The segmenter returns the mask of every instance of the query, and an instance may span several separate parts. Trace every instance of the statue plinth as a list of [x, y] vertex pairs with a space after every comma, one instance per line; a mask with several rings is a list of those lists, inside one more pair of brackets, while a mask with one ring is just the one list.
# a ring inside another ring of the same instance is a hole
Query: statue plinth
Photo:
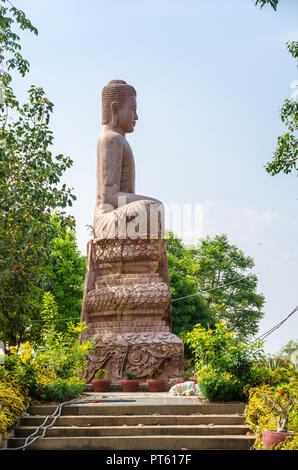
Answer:
[[90, 383], [98, 369], [104, 368], [108, 370], [111, 383], [119, 384], [127, 370], [136, 373], [141, 382], [146, 380], [153, 367], [161, 368], [165, 380], [176, 379], [183, 369], [183, 342], [170, 331], [170, 292], [168, 282], [163, 277], [165, 255], [165, 239], [149, 240], [110, 239], [106, 240], [96, 239], [89, 242], [88, 247], [87, 266], [83, 304], [82, 320], [87, 322], [88, 330], [83, 339], [92, 338], [96, 341], [96, 350], [89, 359], [86, 381]]

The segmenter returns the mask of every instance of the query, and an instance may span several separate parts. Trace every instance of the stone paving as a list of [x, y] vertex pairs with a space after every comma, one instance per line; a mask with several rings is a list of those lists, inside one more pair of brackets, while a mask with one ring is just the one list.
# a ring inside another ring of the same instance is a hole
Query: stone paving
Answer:
[[115, 399], [119, 405], [127, 403], [127, 400], [131, 400], [133, 402], [137, 404], [151, 405], [166, 404], [203, 404], [207, 401], [194, 396], [174, 396], [167, 392], [132, 392], [128, 393], [122, 392], [116, 391], [118, 392], [107, 392], [103, 393], [87, 392], [84, 393], [82, 400], [101, 400], [108, 403], [109, 399], [113, 403]]

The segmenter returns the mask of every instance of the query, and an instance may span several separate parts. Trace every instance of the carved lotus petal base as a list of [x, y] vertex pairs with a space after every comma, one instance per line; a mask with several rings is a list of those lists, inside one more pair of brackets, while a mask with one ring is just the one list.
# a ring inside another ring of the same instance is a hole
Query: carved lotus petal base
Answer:
[[170, 301], [170, 295], [168, 287], [165, 282], [159, 281], [148, 281], [146, 279], [142, 282], [131, 282], [130, 284], [122, 283], [120, 285], [121, 279], [118, 285], [106, 286], [100, 287], [89, 292], [86, 297], [86, 308], [89, 313], [103, 312], [104, 310], [117, 309], [126, 309], [134, 307], [141, 308], [150, 308], [163, 307], [165, 310], [168, 306]]

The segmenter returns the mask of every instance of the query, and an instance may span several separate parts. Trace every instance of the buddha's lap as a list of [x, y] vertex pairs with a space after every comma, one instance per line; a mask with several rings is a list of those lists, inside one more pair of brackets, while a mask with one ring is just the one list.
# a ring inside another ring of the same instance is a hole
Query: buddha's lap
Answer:
[[162, 212], [162, 208], [157, 204], [152, 204], [152, 201], [148, 200], [139, 200], [109, 211], [99, 206], [97, 209], [94, 223], [95, 235], [96, 238], [114, 238], [120, 235], [127, 237], [135, 237], [137, 232], [140, 236], [154, 235], [155, 233], [161, 234], [161, 224], [162, 226], [160, 215]]

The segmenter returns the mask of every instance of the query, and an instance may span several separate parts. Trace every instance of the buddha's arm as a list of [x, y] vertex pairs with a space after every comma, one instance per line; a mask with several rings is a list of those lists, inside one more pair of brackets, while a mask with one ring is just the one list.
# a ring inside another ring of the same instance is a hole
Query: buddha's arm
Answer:
[[122, 165], [123, 149], [123, 142], [121, 136], [114, 135], [113, 137], [105, 137], [98, 143], [98, 158], [100, 170], [99, 174], [100, 176], [100, 181], [98, 182], [98, 186], [101, 193], [99, 199], [102, 204], [109, 204], [115, 208], [118, 206], [117, 195], [120, 191]]
[[102, 162], [101, 171], [102, 169], [101, 192], [102, 190], [101, 199], [101, 203], [110, 205], [117, 209], [119, 204], [128, 204], [140, 200], [146, 200], [150, 203], [161, 204], [161, 202], [151, 197], [124, 192], [120, 192], [123, 151], [123, 140], [121, 136], [114, 136], [106, 140], [99, 144], [99, 153], [101, 154]]

